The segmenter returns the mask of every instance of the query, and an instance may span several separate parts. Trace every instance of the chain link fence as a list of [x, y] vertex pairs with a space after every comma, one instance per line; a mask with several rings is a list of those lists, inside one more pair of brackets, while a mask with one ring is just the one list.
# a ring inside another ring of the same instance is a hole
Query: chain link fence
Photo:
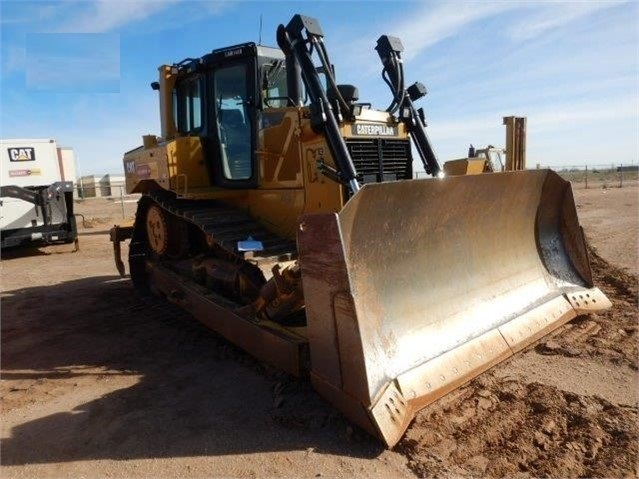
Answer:
[[[620, 188], [639, 185], [639, 165], [626, 165], [614, 164], [582, 165], [552, 166], [537, 165], [536, 169], [552, 169], [565, 179], [572, 183], [573, 188]], [[426, 178], [429, 176], [423, 171], [415, 171], [414, 178]]]
[[629, 186], [636, 186], [639, 181], [639, 165], [607, 164], [601, 164], [599, 165], [577, 165], [558, 167], [551, 167], [561, 176], [572, 183], [573, 188], [621, 188]]
[[[549, 167], [537, 164], [537, 169], [549, 168], [554, 170], [561, 176], [572, 183], [573, 188], [620, 188], [639, 185], [639, 165], [607, 164], [598, 165], [573, 165], [558, 167]], [[122, 218], [131, 217], [132, 204], [137, 204], [140, 194], [127, 195], [124, 184], [116, 184], [87, 186], [82, 184], [76, 184], [74, 196], [76, 202], [81, 204], [85, 202], [89, 203], [93, 200], [101, 199], [106, 200], [111, 214], [117, 209]], [[424, 171], [415, 171], [414, 178], [424, 178], [428, 177]]]
[[77, 183], [74, 187], [74, 203], [77, 205], [76, 212], [90, 214], [95, 217], [106, 216], [114, 217], [119, 216], [123, 218], [130, 218], [135, 210], [137, 202], [140, 198], [140, 194], [127, 194], [125, 184], [113, 184], [106, 187], [88, 187]]

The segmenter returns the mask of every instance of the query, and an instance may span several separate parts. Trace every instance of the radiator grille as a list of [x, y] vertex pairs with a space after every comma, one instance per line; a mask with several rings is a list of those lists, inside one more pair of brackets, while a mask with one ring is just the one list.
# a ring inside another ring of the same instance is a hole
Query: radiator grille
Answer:
[[409, 139], [403, 140], [376, 138], [369, 139], [347, 139], [346, 144], [357, 172], [357, 178], [360, 183], [365, 183], [395, 180], [412, 179], [412, 157]]

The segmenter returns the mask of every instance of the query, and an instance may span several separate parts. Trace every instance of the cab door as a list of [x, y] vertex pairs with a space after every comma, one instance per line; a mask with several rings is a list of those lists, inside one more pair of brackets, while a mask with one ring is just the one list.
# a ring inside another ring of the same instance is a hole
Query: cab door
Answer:
[[234, 62], [227, 65], [219, 65], [211, 71], [211, 84], [213, 105], [211, 114], [215, 120], [212, 125], [213, 135], [216, 139], [216, 179], [215, 183], [221, 186], [233, 188], [244, 188], [257, 186], [257, 166], [255, 158], [255, 125], [256, 121], [255, 104], [254, 57], [252, 61]]

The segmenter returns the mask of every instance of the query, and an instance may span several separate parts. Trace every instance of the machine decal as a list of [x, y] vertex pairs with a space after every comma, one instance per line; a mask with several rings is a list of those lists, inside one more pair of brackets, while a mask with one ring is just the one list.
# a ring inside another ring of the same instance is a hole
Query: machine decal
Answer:
[[309, 183], [314, 183], [319, 180], [318, 176], [317, 163], [320, 162], [324, 162], [324, 150], [323, 146], [318, 148], [308, 148], [306, 157], [307, 161], [307, 178]]
[[33, 147], [13, 147], [7, 149], [10, 161], [12, 162], [31, 161], [35, 161], [35, 151]]
[[40, 169], [21, 169], [19, 170], [9, 170], [9, 176], [12, 177], [37, 176], [38, 176], [42, 173]]
[[136, 165], [135, 172], [140, 179], [146, 179], [154, 177], [157, 177], [157, 165], [153, 163], [149, 163], [145, 164]]
[[398, 136], [398, 131], [397, 127], [393, 126], [389, 126], [382, 124], [373, 124], [357, 123], [352, 126], [352, 134], [362, 136]]
[[225, 57], [229, 57], [234, 56], [241, 55], [243, 52], [242, 48], [236, 48], [238, 49], [229, 50], [225, 51], [224, 54]]

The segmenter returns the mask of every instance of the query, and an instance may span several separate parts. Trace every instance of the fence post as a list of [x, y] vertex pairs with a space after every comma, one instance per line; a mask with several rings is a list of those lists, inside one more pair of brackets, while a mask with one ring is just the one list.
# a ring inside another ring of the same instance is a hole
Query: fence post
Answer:
[[620, 186], [618, 187], [622, 188], [623, 186], [623, 164], [621, 164], [619, 168], [620, 174]]
[[588, 167], [589, 166], [585, 165], [585, 189], [588, 189]]
[[123, 189], [122, 185], [119, 186], [120, 192], [120, 197], [122, 213], [122, 217], [124, 220], [125, 216], [124, 201]]

